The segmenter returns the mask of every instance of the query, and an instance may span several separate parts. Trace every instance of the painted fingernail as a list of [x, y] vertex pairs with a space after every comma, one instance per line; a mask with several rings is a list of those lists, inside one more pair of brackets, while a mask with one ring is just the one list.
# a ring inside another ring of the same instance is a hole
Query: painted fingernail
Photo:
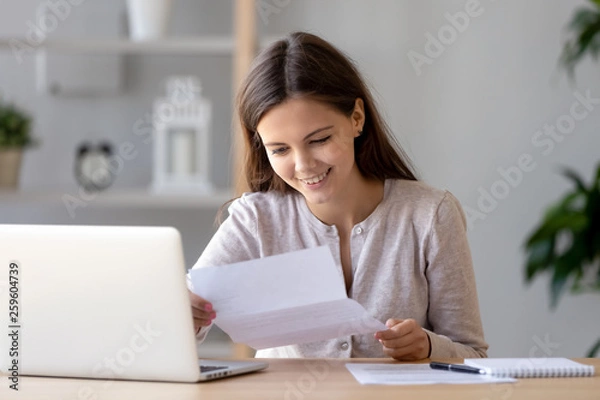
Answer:
[[214, 312], [213, 311], [210, 315], [211, 320], [216, 318], [216, 313]]
[[212, 309], [212, 305], [207, 303], [206, 305], [205, 303], [204, 309], [207, 311], [211, 311]]

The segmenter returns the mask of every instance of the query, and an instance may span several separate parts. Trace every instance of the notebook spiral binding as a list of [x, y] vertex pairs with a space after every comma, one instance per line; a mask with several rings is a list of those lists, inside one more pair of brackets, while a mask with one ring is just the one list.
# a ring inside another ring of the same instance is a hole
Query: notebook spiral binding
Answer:
[[589, 376], [590, 372], [585, 368], [580, 368], [566, 367], [562, 368], [558, 367], [554, 367], [542, 368], [539, 367], [535, 368], [504, 368], [494, 369], [493, 374], [494, 376], [503, 377], [528, 378], [566, 377], [578, 377]]
[[594, 375], [595, 371], [593, 366], [582, 364], [563, 358], [541, 358], [535, 359], [465, 359], [465, 364], [484, 369], [487, 374], [500, 377], [527, 378], [571, 377], [585, 377]]

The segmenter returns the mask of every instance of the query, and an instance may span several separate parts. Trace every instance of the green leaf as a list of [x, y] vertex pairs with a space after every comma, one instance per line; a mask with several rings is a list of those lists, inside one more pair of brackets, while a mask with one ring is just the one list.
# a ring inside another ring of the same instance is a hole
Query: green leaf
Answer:
[[536, 274], [550, 268], [554, 261], [554, 240], [550, 239], [534, 243], [529, 248], [529, 253], [526, 268], [526, 282], [530, 282]]
[[572, 18], [570, 24], [567, 26], [572, 30], [580, 30], [579, 27], [588, 25], [593, 22], [595, 17], [599, 12], [593, 8], [583, 7], [576, 10], [575, 11]]
[[557, 308], [558, 301], [562, 293], [567, 281], [569, 274], [569, 270], [566, 263], [558, 261], [555, 265], [554, 273], [552, 277], [551, 286], [551, 305], [549, 306], [553, 309]]
[[556, 259], [554, 271], [551, 284], [551, 308], [555, 308], [567, 282], [570, 275], [573, 274], [577, 276], [581, 271], [586, 256], [585, 245], [583, 242], [577, 240], [577, 238], [573, 238], [572, 246], [566, 252]]
[[596, 190], [591, 190], [586, 203], [585, 212], [588, 217], [588, 225], [585, 236], [581, 239], [585, 242], [587, 249], [587, 258], [590, 263], [600, 254], [599, 240], [600, 234], [600, 191]]
[[564, 67], [572, 78], [574, 67], [581, 59], [589, 48], [589, 51], [593, 57], [597, 57], [600, 46], [598, 35], [600, 31], [600, 12], [599, 14], [597, 5], [596, 9], [582, 8], [576, 11], [567, 27], [575, 36], [565, 42], [562, 53], [559, 59], [559, 63]]
[[570, 212], [576, 211], [582, 207], [582, 205], [578, 205], [577, 202], [586, 198], [585, 193], [579, 192], [581, 191], [577, 191], [568, 194], [561, 200], [547, 209], [544, 215], [544, 220], [549, 220], [555, 218], [559, 215], [564, 214]]
[[582, 178], [573, 170], [569, 168], [565, 167], [562, 171], [562, 174], [573, 181], [575, 184], [578, 190], [584, 193], [588, 193], [588, 190], [585, 185]]
[[587, 355], [585, 356], [589, 358], [594, 358], [600, 349], [600, 339], [598, 339], [598, 340], [593, 347], [589, 350]]
[[578, 232], [586, 226], [588, 222], [588, 219], [586, 215], [580, 212], [575, 212], [569, 211], [564, 213], [554, 215], [550, 218], [546, 219], [540, 227], [527, 239], [526, 246], [528, 248], [533, 244], [537, 242], [553, 238], [561, 231], [566, 229], [574, 232]]
[[32, 144], [33, 140], [30, 130], [31, 122], [31, 118], [25, 113], [12, 105], [4, 105], [0, 103], [0, 148], [5, 147], [24, 147]]

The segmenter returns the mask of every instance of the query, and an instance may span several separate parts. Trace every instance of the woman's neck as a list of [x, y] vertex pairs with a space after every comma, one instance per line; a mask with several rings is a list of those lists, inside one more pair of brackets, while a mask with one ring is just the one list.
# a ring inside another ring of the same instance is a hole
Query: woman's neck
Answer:
[[307, 204], [310, 210], [319, 220], [328, 225], [335, 225], [340, 230], [350, 231], [354, 225], [366, 219], [377, 207], [383, 199], [384, 195], [384, 182], [376, 180], [371, 180], [361, 177], [359, 181], [354, 185], [348, 185], [347, 192], [339, 194], [336, 200], [325, 204]]

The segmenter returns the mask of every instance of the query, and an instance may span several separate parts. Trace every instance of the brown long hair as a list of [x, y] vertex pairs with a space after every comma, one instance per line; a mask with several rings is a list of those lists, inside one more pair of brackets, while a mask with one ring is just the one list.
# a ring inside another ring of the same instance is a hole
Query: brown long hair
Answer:
[[261, 140], [256, 130], [260, 120], [269, 110], [291, 98], [309, 98], [323, 102], [349, 117], [353, 112], [356, 99], [362, 98], [365, 109], [365, 122], [362, 133], [355, 141], [355, 161], [359, 170], [365, 177], [383, 181], [388, 178], [416, 180], [411, 162], [397, 143], [377, 109], [372, 96], [356, 67], [342, 52], [320, 37], [304, 32], [295, 32], [269, 46], [254, 61], [251, 70], [242, 84], [236, 100], [245, 143], [245, 176], [251, 192], [264, 192], [268, 191], [289, 192], [294, 190], [274, 173]]

